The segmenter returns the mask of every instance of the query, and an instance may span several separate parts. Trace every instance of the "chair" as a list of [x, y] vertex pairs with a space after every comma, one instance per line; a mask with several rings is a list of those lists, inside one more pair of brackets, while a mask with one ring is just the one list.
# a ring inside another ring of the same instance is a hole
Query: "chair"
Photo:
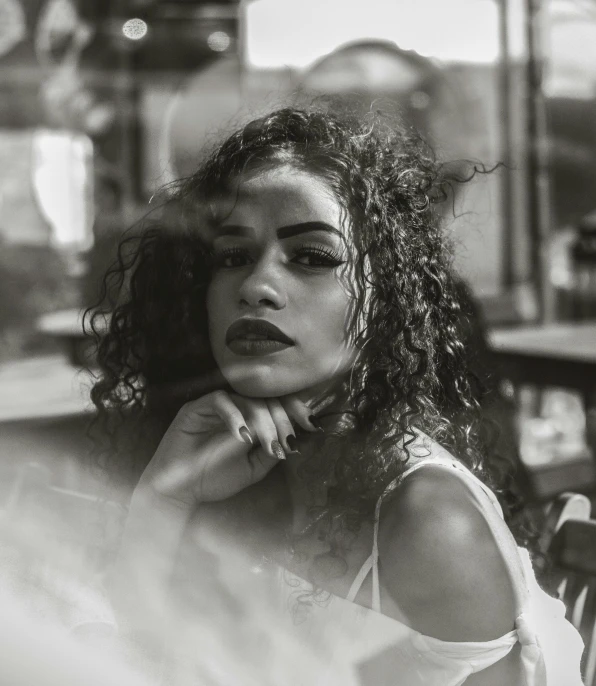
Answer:
[[541, 532], [537, 544], [539, 552], [544, 555], [548, 555], [552, 542], [553, 538], [564, 522], [569, 519], [579, 519], [586, 520], [590, 518], [591, 510], [591, 503], [589, 498], [583, 494], [571, 492], [564, 492], [555, 497], [548, 507], [541, 528]]
[[558, 588], [560, 596], [567, 609], [566, 617], [577, 628], [584, 642], [585, 648], [582, 660], [582, 673], [586, 686], [596, 686], [596, 647], [595, 643], [596, 607], [596, 519], [565, 519], [557, 530], [548, 549], [548, 553], [552, 563], [551, 573]]

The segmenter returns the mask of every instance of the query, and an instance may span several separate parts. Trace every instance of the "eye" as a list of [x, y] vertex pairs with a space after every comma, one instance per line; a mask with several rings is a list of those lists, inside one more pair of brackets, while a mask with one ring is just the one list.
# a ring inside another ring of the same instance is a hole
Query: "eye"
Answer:
[[214, 253], [212, 257], [213, 265], [217, 268], [232, 268], [244, 266], [250, 262], [250, 256], [246, 250], [239, 248], [229, 248]]
[[344, 263], [340, 256], [332, 250], [316, 247], [305, 247], [296, 251], [295, 255], [292, 260], [295, 263], [310, 267], [323, 267], [334, 268]]

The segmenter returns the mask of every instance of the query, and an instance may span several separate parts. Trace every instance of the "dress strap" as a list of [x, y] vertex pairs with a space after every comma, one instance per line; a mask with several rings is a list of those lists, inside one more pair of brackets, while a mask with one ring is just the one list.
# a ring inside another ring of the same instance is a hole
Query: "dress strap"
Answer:
[[373, 558], [372, 553], [366, 560], [360, 569], [355, 578], [346, 597], [347, 601], [354, 602], [357, 594], [373, 566]]
[[373, 543], [371, 555], [366, 560], [360, 569], [355, 578], [346, 597], [347, 600], [354, 602], [357, 594], [369, 573], [372, 569], [372, 609], [377, 612], [380, 612], [380, 592], [378, 566], [378, 534], [380, 510], [382, 500], [380, 497], [376, 504], [373, 533]]

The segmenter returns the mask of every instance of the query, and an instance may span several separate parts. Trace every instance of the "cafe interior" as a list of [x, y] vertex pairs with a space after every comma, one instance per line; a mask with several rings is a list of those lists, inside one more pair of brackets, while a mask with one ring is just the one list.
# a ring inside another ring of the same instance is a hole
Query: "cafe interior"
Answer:
[[[97, 302], [102, 276], [114, 259], [123, 233], [146, 216], [158, 191], [191, 171], [203, 148], [218, 135], [285, 103], [357, 93], [369, 106], [398, 111], [447, 158], [478, 160], [497, 171], [477, 178], [455, 197], [445, 225], [455, 244], [454, 260], [475, 317], [466, 344], [477, 347], [478, 372], [488, 383], [483, 410], [499, 424], [501, 448], [515, 466], [515, 484], [523, 499], [523, 511], [535, 524], [544, 569], [560, 575], [563, 601], [588, 646], [593, 644], [596, 609], [596, 439], [596, 199], [596, 2], [589, 0], [307, 0], [0, 0], [0, 552], [10, 568], [17, 548], [32, 579], [58, 567], [76, 587], [95, 571], [111, 527], [97, 528], [99, 517], [116, 529], [127, 498], [106, 497], [106, 485], [93, 467], [93, 437], [88, 429], [95, 411], [89, 392], [100, 372], [95, 363], [95, 341], [83, 325], [83, 313]], [[34, 600], [59, 615], [72, 598], [56, 590], [51, 601]], [[583, 668], [587, 684], [596, 683], [596, 650], [589, 650]]]

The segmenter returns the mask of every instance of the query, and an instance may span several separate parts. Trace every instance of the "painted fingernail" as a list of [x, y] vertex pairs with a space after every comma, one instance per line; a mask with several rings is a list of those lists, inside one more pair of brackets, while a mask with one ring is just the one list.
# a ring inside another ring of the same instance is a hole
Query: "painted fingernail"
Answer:
[[253, 445], [253, 441], [250, 433], [247, 427], [243, 426], [239, 429], [239, 433], [245, 443], [252, 446]]
[[297, 447], [297, 440], [295, 435], [291, 434], [289, 434], [286, 438], [286, 443], [292, 453], [300, 455], [301, 454]]
[[281, 445], [276, 439], [271, 442], [271, 451], [274, 456], [279, 460], [286, 460], [286, 455]]
[[309, 420], [313, 427], [322, 432], [323, 430], [320, 421], [316, 418], [314, 414], [309, 415]]

